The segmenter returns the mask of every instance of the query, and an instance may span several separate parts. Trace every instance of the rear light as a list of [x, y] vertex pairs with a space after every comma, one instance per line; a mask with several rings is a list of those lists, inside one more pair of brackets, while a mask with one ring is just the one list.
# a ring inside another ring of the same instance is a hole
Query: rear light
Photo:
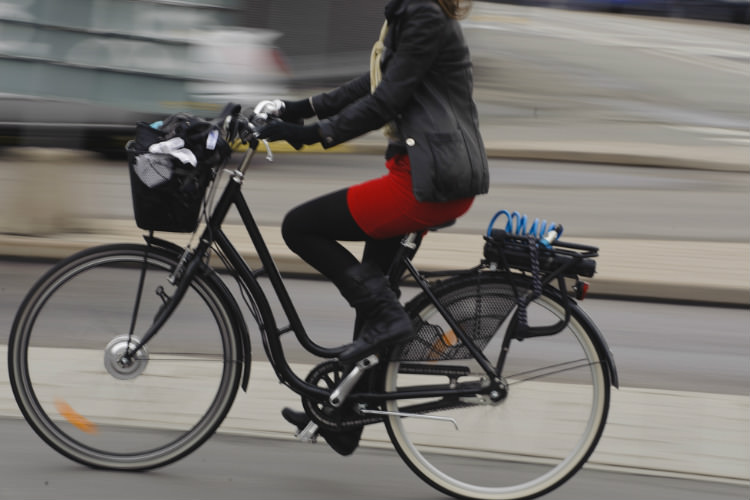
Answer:
[[575, 296], [578, 300], [582, 300], [585, 298], [589, 288], [589, 284], [584, 281], [578, 280], [574, 286]]

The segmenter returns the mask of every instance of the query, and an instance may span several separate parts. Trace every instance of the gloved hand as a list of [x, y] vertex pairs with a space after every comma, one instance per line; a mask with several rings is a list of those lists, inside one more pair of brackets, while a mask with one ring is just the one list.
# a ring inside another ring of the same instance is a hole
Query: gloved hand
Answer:
[[283, 105], [278, 116], [282, 118], [284, 121], [302, 124], [304, 119], [316, 116], [309, 98], [304, 100], [290, 101], [282, 101]]
[[321, 141], [319, 130], [319, 125], [316, 123], [312, 125], [304, 126], [286, 122], [281, 120], [272, 120], [259, 131], [257, 136], [261, 139], [265, 139], [272, 141], [285, 140], [297, 150], [301, 149], [305, 145], [310, 145]]
[[309, 99], [290, 101], [276, 99], [274, 100], [264, 100], [258, 103], [254, 109], [255, 113], [263, 113], [269, 116], [278, 117], [287, 122], [294, 123], [301, 125], [304, 123], [304, 119], [315, 115], [312, 105]]

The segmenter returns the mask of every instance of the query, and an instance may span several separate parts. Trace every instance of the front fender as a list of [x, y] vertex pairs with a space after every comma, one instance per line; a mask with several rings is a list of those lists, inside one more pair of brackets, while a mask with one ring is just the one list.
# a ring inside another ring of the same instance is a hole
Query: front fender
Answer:
[[[243, 373], [241, 384], [242, 388], [246, 393], [249, 381], [251, 360], [251, 345], [249, 332], [240, 308], [238, 304], [226, 285], [216, 271], [203, 262], [198, 271], [215, 289], [220, 296], [230, 315], [236, 340], [240, 346], [240, 353]], [[174, 254], [176, 261], [180, 258], [185, 249], [169, 241], [144, 234], [144, 238], [149, 245], [162, 249]]]

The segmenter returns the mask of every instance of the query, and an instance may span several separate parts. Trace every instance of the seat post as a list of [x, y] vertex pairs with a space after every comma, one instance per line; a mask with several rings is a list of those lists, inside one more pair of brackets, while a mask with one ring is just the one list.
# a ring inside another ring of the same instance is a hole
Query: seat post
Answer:
[[399, 283], [406, 269], [406, 265], [404, 263], [404, 259], [412, 259], [416, 253], [422, 241], [423, 232], [412, 232], [404, 235], [399, 248], [395, 254], [393, 261], [391, 263], [386, 276], [392, 289], [397, 292]]

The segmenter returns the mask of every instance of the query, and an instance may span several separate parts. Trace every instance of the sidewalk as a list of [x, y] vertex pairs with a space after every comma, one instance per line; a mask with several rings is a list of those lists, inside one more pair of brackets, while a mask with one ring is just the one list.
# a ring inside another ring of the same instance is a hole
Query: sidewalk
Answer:
[[[600, 247], [600, 256], [597, 260], [597, 273], [590, 281], [590, 295], [627, 297], [648, 300], [667, 300], [745, 305], [750, 304], [750, 245], [738, 243], [606, 239], [586, 240], [578, 239], [577, 243], [590, 244]], [[104, 220], [91, 218], [87, 221], [92, 232], [44, 236], [0, 235], [0, 255], [57, 259], [97, 244], [124, 242], [143, 242], [142, 236], [144, 232], [136, 227], [134, 222], [127, 220]], [[477, 265], [481, 256], [484, 242], [481, 235], [469, 235], [438, 231], [427, 236], [415, 260], [416, 267], [423, 270], [458, 269]], [[284, 273], [311, 274], [316, 272], [287, 248], [277, 227], [261, 226], [261, 231], [279, 269]], [[243, 226], [231, 225], [224, 229], [251, 267], [259, 267], [259, 262]], [[169, 233], [168, 238], [177, 243], [187, 243], [189, 235]], [[360, 245], [351, 242], [348, 247], [356, 251]], [[711, 256], [711, 266], [704, 265], [707, 255]]]
[[[564, 127], [555, 122], [527, 121], [509, 118], [507, 125], [491, 124], [482, 126], [488, 155], [494, 158], [517, 158], [707, 170], [750, 173], [750, 150], [745, 145], [696, 139], [694, 132], [651, 124], [607, 123]], [[599, 247], [598, 272], [591, 281], [591, 294], [659, 300], [689, 301], [743, 305], [750, 305], [750, 243], [617, 239], [598, 238], [590, 241], [576, 241]], [[53, 231], [23, 231], [46, 236], [27, 236], [16, 234], [0, 234], [0, 256], [61, 259], [78, 250], [105, 242], [142, 241], [142, 233], [131, 219], [103, 219], [89, 209], [77, 225], [86, 231], [57, 234]], [[28, 211], [35, 211], [54, 228], [54, 220], [64, 203], [54, 200], [65, 188], [64, 179], [76, 176], [51, 176], [52, 168], [62, 167], [69, 171], [86, 160], [94, 162], [86, 153], [37, 150], [14, 150], [6, 154], [10, 161], [29, 162], [29, 167], [46, 169], [29, 177], [49, 177], [46, 195], [40, 196], [38, 186], [34, 184], [33, 200], [27, 200]], [[417, 266], [426, 270], [467, 267], [477, 264], [481, 256], [483, 242], [481, 234], [457, 234], [449, 228], [429, 235], [416, 258]], [[292, 273], [314, 272], [285, 246], [277, 227], [262, 227], [262, 232], [281, 271]], [[383, 154], [383, 136], [376, 131], [324, 153]], [[258, 264], [254, 250], [243, 244], [249, 241], [243, 227], [229, 225], [224, 227], [250, 265]], [[128, 193], [119, 192], [124, 213], [130, 214]], [[187, 241], [187, 235], [167, 234], [168, 238], [176, 242]], [[290, 150], [283, 142], [272, 145], [275, 153]], [[305, 148], [306, 152], [323, 151], [322, 148]], [[611, 137], [606, 141], [590, 139], [603, 136]]]

